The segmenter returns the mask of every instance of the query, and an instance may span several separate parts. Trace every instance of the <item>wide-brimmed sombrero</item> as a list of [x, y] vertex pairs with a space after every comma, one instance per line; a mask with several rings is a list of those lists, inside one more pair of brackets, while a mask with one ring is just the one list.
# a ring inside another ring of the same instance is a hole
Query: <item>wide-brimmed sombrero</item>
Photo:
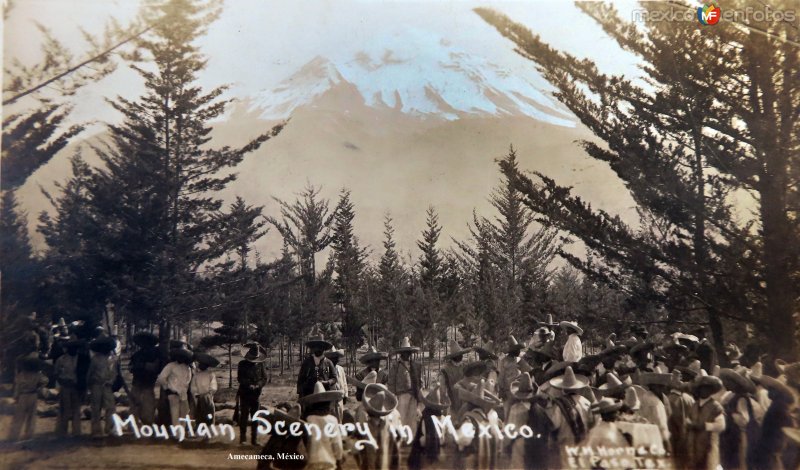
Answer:
[[623, 381], [613, 372], [606, 373], [606, 383], [602, 384], [598, 389], [603, 396], [614, 395], [621, 392], [632, 385], [632, 381], [630, 377], [626, 377]]
[[348, 383], [354, 386], [358, 389], [365, 389], [367, 385], [377, 383], [377, 371], [370, 371], [364, 378], [362, 381], [352, 376], [347, 376]]
[[679, 343], [678, 341], [673, 338], [673, 340], [667, 342], [661, 346], [661, 349], [666, 352], [674, 352], [679, 354], [688, 352], [688, 347], [683, 344]]
[[627, 349], [626, 345], [621, 344], [617, 344], [612, 340], [608, 339], [606, 344], [607, 344], [606, 348], [599, 352], [598, 355], [605, 358], [606, 357], [620, 354], [624, 353]]
[[479, 383], [477, 383], [474, 389], [470, 391], [463, 388], [458, 388], [459, 399], [463, 401], [479, 407], [485, 410], [488, 410], [502, 405], [503, 403], [501, 399], [489, 391], [486, 380], [482, 379]]
[[374, 346], [370, 346], [365, 354], [359, 357], [359, 362], [366, 364], [372, 361], [379, 360], [384, 360], [388, 358], [388, 354], [385, 352], [378, 352]]
[[778, 394], [782, 395], [789, 401], [797, 401], [797, 396], [793, 390], [785, 383], [775, 378], [765, 375], [763, 375], [758, 378], [754, 378], [755, 381], [762, 386]]
[[532, 400], [537, 392], [538, 388], [528, 372], [524, 372], [514, 379], [510, 385], [510, 391], [513, 398], [523, 401]]
[[336, 358], [340, 358], [345, 356], [344, 352], [342, 350], [338, 349], [334, 346], [332, 346], [330, 350], [325, 352], [324, 356], [330, 359]]
[[559, 322], [559, 327], [566, 329], [570, 329], [574, 331], [577, 335], [581, 335], [583, 334], [583, 330], [582, 328], [578, 326], [577, 322], [571, 321], [563, 321]]
[[696, 344], [700, 341], [698, 337], [693, 335], [682, 333], [676, 333], [672, 335], [679, 343], [684, 345], [690, 347]]
[[406, 335], [402, 340], [398, 348], [394, 349], [393, 353], [398, 353], [409, 352], [413, 353], [419, 351], [418, 347], [411, 346], [410, 339]]
[[253, 342], [243, 345], [242, 354], [245, 360], [256, 363], [265, 362], [267, 359], [267, 354], [265, 349], [260, 344]]
[[590, 406], [590, 411], [600, 414], [604, 414], [613, 412], [618, 411], [622, 408], [623, 404], [622, 402], [608, 397], [604, 397], [595, 403]]
[[637, 384], [644, 386], [654, 385], [671, 386], [673, 382], [673, 377], [671, 373], [643, 372], [642, 372], [637, 375]]
[[732, 392], [740, 394], [755, 394], [756, 390], [756, 385], [750, 379], [730, 368], [722, 368], [719, 373], [719, 377], [726, 389]]
[[448, 353], [443, 357], [447, 360], [462, 356], [472, 351], [472, 348], [465, 348], [460, 346], [456, 341], [452, 339], [448, 341]]
[[325, 402], [332, 402], [340, 400], [344, 397], [344, 392], [341, 390], [327, 390], [326, 392], [324, 385], [320, 382], [316, 382], [315, 384], [313, 393], [302, 397], [298, 400], [301, 405], [306, 405]]
[[511, 354], [520, 351], [525, 348], [524, 344], [517, 341], [517, 339], [512, 335], [510, 335], [508, 340], [506, 349], [506, 353]]
[[440, 412], [447, 410], [451, 405], [450, 399], [440, 386], [437, 385], [428, 392], [422, 394], [422, 403], [428, 408]]
[[397, 396], [390, 391], [384, 384], [367, 384], [363, 394], [362, 402], [368, 414], [375, 416], [385, 416], [392, 412], [397, 407], [398, 401]]
[[495, 351], [495, 346], [493, 341], [489, 341], [481, 346], [477, 346], [473, 349], [478, 353], [479, 357], [483, 356], [483, 357], [496, 360], [498, 357]]
[[182, 348], [187, 349], [191, 351], [193, 349], [191, 345], [186, 341], [177, 339], [172, 339], [169, 343], [169, 348], [171, 349], [175, 349]]
[[549, 382], [552, 387], [564, 390], [578, 390], [589, 386], [589, 379], [584, 376], [575, 374], [571, 366], [567, 366], [563, 375], [550, 379]]
[[103, 354], [108, 354], [116, 348], [116, 341], [114, 338], [107, 336], [101, 336], [91, 341], [89, 346], [91, 350]]
[[488, 369], [488, 365], [483, 361], [476, 361], [465, 364], [463, 367], [464, 376], [468, 377], [480, 375], [484, 374]]
[[182, 348], [174, 348], [170, 350], [170, 357], [174, 360], [182, 359], [186, 361], [192, 361], [194, 358], [194, 353], [186, 348], [180, 347]]
[[710, 387], [713, 390], [712, 393], [713, 394], [717, 393], [723, 389], [723, 384], [719, 377], [717, 377], [710, 375], [701, 375], [696, 377], [692, 383], [692, 389], [696, 390], [701, 387], [706, 386]]
[[133, 335], [133, 341], [137, 346], [143, 347], [154, 346], [158, 344], [159, 340], [158, 336], [150, 332], [146, 331], [140, 331]]
[[641, 405], [637, 390], [633, 386], [625, 389], [625, 396], [622, 403], [628, 411], [637, 411], [640, 409]]
[[687, 366], [676, 366], [674, 369], [682, 373], [687, 379], [691, 380], [698, 376], [702, 374], [702, 369], [701, 364], [699, 360], [694, 360]]
[[553, 328], [559, 326], [559, 322], [555, 322], [554, 323], [552, 314], [548, 314], [546, 317], [546, 321], [542, 322], [543, 321], [537, 321], [537, 325], [546, 327], [551, 328]]
[[316, 347], [320, 347], [324, 350], [328, 350], [333, 346], [330, 342], [325, 340], [323, 335], [318, 327], [314, 326], [310, 332], [305, 342], [305, 345], [310, 348]]
[[216, 367], [221, 363], [218, 359], [207, 353], [203, 352], [199, 352], [194, 355], [194, 360], [200, 364], [205, 365], [209, 367]]
[[648, 341], [644, 341], [637, 344], [631, 348], [629, 354], [632, 356], [637, 356], [645, 354], [650, 352], [654, 350], [656, 346], [655, 342]]

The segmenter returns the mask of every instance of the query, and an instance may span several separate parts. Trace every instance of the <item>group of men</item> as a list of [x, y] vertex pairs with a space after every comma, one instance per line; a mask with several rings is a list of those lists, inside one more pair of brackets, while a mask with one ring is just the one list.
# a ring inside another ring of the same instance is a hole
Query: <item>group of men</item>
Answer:
[[[510, 336], [500, 349], [491, 343], [466, 348], [451, 340], [438, 378], [425, 389], [422, 384], [423, 366], [413, 358], [418, 349], [406, 338], [390, 353], [397, 357], [384, 367], [391, 354], [371, 348], [358, 359], [365, 366], [353, 376], [342, 377], [344, 370], [336, 363], [342, 354], [315, 332], [307, 344], [311, 353], [301, 367], [297, 387], [301, 409], [287, 405], [276, 411], [289, 419], [341, 423], [367, 423], [379, 445], [377, 449], [353, 446], [360, 436], [345, 436], [340, 440], [305, 440], [307, 468], [340, 468], [353, 458], [361, 469], [415, 468], [508, 468], [512, 469], [579, 468], [797, 469], [800, 464], [800, 413], [797, 406], [800, 389], [800, 364], [776, 360], [762, 363], [758, 354], [743, 354], [732, 342], [719, 355], [701, 328], [689, 334], [678, 332], [651, 337], [641, 325], [631, 329], [629, 338], [619, 341], [611, 334], [603, 348], [588, 355], [580, 341], [584, 330], [575, 322], [554, 322], [549, 316], [526, 343]], [[466, 422], [481, 433], [441, 433], [443, 422], [460, 431]], [[283, 437], [272, 435], [263, 453], [286, 448]], [[408, 442], [397, 429], [408, 429], [414, 437], [407, 452], [399, 451]], [[297, 463], [272, 461], [261, 465], [267, 468], [289, 468]], [[355, 406], [348, 406], [348, 388], [355, 388]], [[608, 456], [616, 448], [633, 454]]]

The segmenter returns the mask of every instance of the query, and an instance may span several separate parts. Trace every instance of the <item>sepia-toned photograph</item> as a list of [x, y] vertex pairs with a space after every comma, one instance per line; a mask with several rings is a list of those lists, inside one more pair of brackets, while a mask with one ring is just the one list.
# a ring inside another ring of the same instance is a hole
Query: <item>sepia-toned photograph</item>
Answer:
[[608, 470], [800, 470], [800, 0], [618, 0], [2, 0], [2, 134], [0, 168], [0, 469]]

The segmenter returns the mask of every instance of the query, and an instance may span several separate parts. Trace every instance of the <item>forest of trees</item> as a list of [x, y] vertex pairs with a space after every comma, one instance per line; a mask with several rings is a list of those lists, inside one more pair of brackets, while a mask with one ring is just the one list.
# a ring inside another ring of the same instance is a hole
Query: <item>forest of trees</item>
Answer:
[[[464, 345], [529, 335], [546, 315], [579, 321], [595, 345], [610, 333], [626, 334], [633, 322], [669, 332], [707, 323], [720, 350], [725, 340], [760, 341], [776, 355], [794, 355], [797, 338], [767, 332], [797, 332], [800, 243], [798, 182], [800, 85], [797, 49], [780, 39], [797, 31], [770, 31], [766, 35], [726, 24], [700, 36], [696, 27], [664, 21], [633, 29], [610, 7], [595, 3], [581, 5], [622, 47], [640, 56], [647, 84], [599, 72], [593, 63], [553, 49], [510, 19], [489, 10], [476, 11], [516, 45], [519, 52], [536, 63], [558, 97], [597, 138], [581, 145], [589, 156], [608, 163], [632, 194], [641, 220], [637, 227], [595, 208], [552, 179], [520, 166], [513, 146], [499, 160], [498, 183], [489, 198], [493, 214], [472, 214], [469, 239], [445, 241], [435, 206], [425, 208], [427, 220], [409, 259], [395, 243], [393, 220], [388, 213], [383, 222], [383, 246], [364, 247], [357, 234], [364, 229], [349, 191], [343, 187], [337, 201], [326, 200], [311, 182], [294, 200], [276, 200], [281, 211], [271, 214], [239, 197], [227, 206], [217, 194], [236, 180], [235, 167], [249, 154], [282, 131], [283, 123], [237, 148], [214, 146], [212, 119], [225, 112], [224, 87], [206, 90], [196, 85], [206, 60], [193, 44], [220, 12], [216, 2], [166, 0], [150, 4], [136, 26], [113, 29], [101, 51], [123, 39], [135, 43], [136, 52], [119, 56], [142, 76], [147, 92], [137, 99], [112, 98], [113, 106], [125, 117], [121, 124], [109, 125], [105, 144], [89, 148], [103, 163], [92, 167], [80, 152], [72, 157], [72, 172], [50, 197], [54, 210], [40, 214], [38, 229], [47, 243], [44, 254], [33, 256], [25, 214], [19, 210], [13, 191], [79, 133], [80, 127], [65, 129], [61, 122], [70, 105], [43, 100], [22, 114], [4, 117], [2, 167], [2, 330], [32, 310], [53, 318], [99, 322], [110, 303], [126, 332], [157, 328], [163, 339], [203, 328], [202, 346], [227, 348], [251, 339], [291, 355], [302, 354], [303, 337], [316, 324], [354, 359], [357, 348], [368, 343], [387, 350], [408, 335], [432, 356], [456, 331]], [[269, 231], [276, 231], [284, 242], [278, 259], [264, 261], [253, 247]], [[744, 192], [759, 201], [752, 214], [737, 214], [733, 197]], [[18, 95], [38, 81], [25, 69], [4, 96]], [[76, 78], [75, 83], [93, 81], [108, 70]], [[661, 3], [645, 3], [644, 8], [665, 8]]]

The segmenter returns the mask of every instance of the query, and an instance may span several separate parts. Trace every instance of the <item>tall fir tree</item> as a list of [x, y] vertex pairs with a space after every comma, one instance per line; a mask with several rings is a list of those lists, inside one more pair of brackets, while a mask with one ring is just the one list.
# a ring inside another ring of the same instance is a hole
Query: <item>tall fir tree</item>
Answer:
[[426, 227], [421, 234], [422, 238], [416, 242], [421, 252], [418, 263], [418, 286], [413, 292], [415, 308], [414, 314], [411, 320], [414, 337], [419, 338], [428, 349], [430, 356], [434, 354], [438, 340], [435, 329], [443, 319], [441, 291], [442, 287], [443, 265], [443, 257], [438, 245], [439, 238], [443, 229], [439, 224], [437, 212], [433, 206], [429, 206], [426, 212]]
[[[404, 302], [407, 288], [407, 276], [398, 254], [394, 237], [395, 230], [390, 215], [385, 215], [384, 220], [384, 237], [383, 246], [384, 250], [381, 256], [378, 267], [378, 296], [376, 321], [378, 324], [373, 326], [387, 339], [388, 345], [399, 344], [403, 336], [409, 335], [407, 317], [404, 313], [405, 306]], [[388, 322], [384, 320], [392, 317], [396, 321]]]

